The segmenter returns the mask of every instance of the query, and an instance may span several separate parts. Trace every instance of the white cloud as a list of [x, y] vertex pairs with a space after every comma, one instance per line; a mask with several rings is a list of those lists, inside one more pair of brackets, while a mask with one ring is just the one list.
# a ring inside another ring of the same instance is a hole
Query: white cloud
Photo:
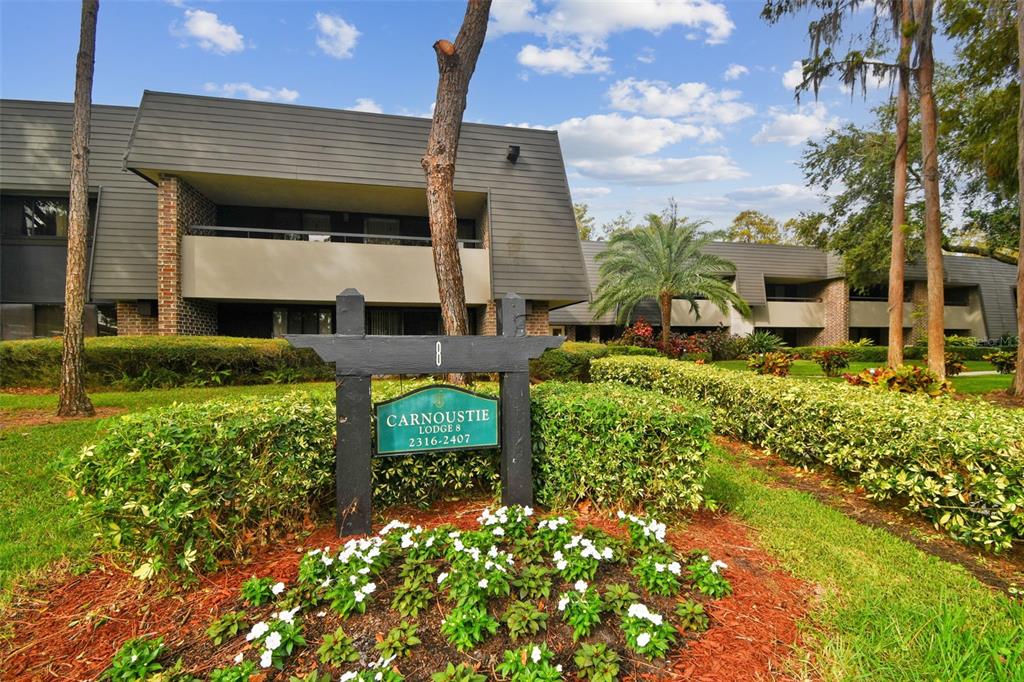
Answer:
[[749, 74], [749, 69], [745, 66], [738, 64], [730, 64], [724, 73], [723, 76], [725, 80], [730, 81], [736, 80], [745, 75]]
[[598, 186], [596, 187], [580, 187], [572, 189], [572, 194], [577, 198], [583, 198], [603, 196], [609, 195], [611, 193], [611, 189], [607, 187]]
[[607, 57], [596, 55], [594, 49], [582, 47], [578, 48], [566, 47], [544, 49], [532, 44], [526, 44], [517, 55], [517, 61], [522, 65], [544, 74], [558, 73], [564, 75], [572, 75], [584, 73], [604, 73], [609, 71], [611, 59]]
[[383, 108], [371, 98], [357, 98], [355, 105], [348, 107], [349, 110], [371, 113], [383, 113]]
[[180, 27], [172, 23], [171, 33], [181, 37], [194, 39], [202, 49], [222, 55], [242, 51], [245, 47], [243, 35], [232, 25], [221, 22], [217, 14], [198, 9], [186, 9], [184, 24]]
[[646, 47], [640, 50], [636, 57], [636, 60], [645, 64], [650, 64], [655, 62], [656, 58], [654, 48]]
[[673, 27], [680, 26], [703, 31], [707, 43], [720, 43], [729, 37], [735, 27], [723, 5], [706, 0], [634, 0], [630, 2], [594, 2], [590, 0], [556, 0], [546, 4], [545, 11], [539, 10], [534, 0], [500, 0], [493, 5], [488, 36], [495, 37], [503, 34], [523, 32], [545, 35], [551, 38], [572, 38], [596, 42], [602, 41], [612, 33], [633, 30], [645, 30], [656, 34]]
[[685, 158], [630, 157], [602, 160], [588, 160], [580, 161], [575, 164], [584, 174], [594, 178], [611, 180], [631, 184], [649, 185], [729, 180], [745, 178], [748, 174], [740, 168], [728, 157], [716, 155]]
[[564, 154], [572, 161], [579, 159], [603, 159], [634, 155], [654, 154], [665, 147], [687, 139], [696, 139], [705, 135], [705, 131], [698, 126], [676, 122], [666, 118], [648, 118], [640, 116], [627, 117], [614, 113], [572, 118], [549, 128], [557, 130]]
[[789, 183], [758, 186], [745, 188], [725, 193], [726, 198], [745, 204], [754, 203], [760, 204], [770, 203], [804, 201], [817, 200], [817, 194], [806, 186]]
[[784, 72], [782, 80], [783, 86], [789, 90], [794, 90], [801, 85], [804, 79], [802, 62], [798, 60], [792, 62], [790, 69]]
[[760, 131], [751, 138], [752, 142], [759, 144], [781, 142], [791, 146], [796, 146], [807, 140], [821, 137], [839, 126], [840, 120], [836, 117], [829, 117], [826, 106], [822, 103], [817, 102], [798, 107], [792, 114], [783, 108], [775, 107], [769, 111], [770, 120], [761, 126]]
[[247, 82], [227, 83], [220, 84], [208, 82], [203, 85], [206, 92], [225, 97], [242, 98], [257, 101], [274, 101], [290, 103], [295, 101], [300, 96], [298, 91], [284, 87], [277, 88], [269, 86], [257, 87]]
[[315, 17], [318, 33], [316, 40], [317, 45], [325, 54], [339, 59], [350, 58], [357, 43], [360, 33], [354, 25], [347, 22], [340, 16], [317, 12]]
[[613, 108], [656, 116], [682, 117], [692, 122], [731, 124], [754, 114], [754, 108], [738, 100], [740, 91], [730, 90], [716, 91], [703, 82], [682, 83], [674, 87], [664, 81], [651, 81], [628, 78], [612, 84], [607, 93]]

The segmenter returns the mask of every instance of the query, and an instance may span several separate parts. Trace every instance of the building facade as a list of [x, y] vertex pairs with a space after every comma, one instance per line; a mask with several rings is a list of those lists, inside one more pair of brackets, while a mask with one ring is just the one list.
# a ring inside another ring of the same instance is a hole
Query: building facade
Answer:
[[[742, 336], [756, 330], [768, 330], [782, 337], [790, 346], [823, 345], [867, 338], [882, 346], [888, 342], [887, 286], [864, 291], [851, 290], [843, 278], [840, 260], [832, 254], [810, 247], [716, 242], [708, 250], [736, 264], [734, 287], [753, 309], [752, 318], [746, 319], [733, 310], [728, 315], [709, 305], [699, 305], [699, 319], [686, 301], [674, 300], [671, 319], [673, 329], [682, 332], [723, 328]], [[948, 255], [944, 257], [946, 302], [944, 315], [947, 334], [960, 334], [984, 339], [1016, 334], [1016, 267], [987, 258]], [[551, 312], [550, 321], [554, 330], [576, 340], [608, 340], [622, 333], [613, 313], [600, 317], [593, 316], [587, 303], [578, 303]], [[906, 265], [904, 331], [908, 344], [926, 335], [926, 275], [923, 261]], [[582, 246], [592, 297], [599, 282], [597, 256], [607, 245], [603, 242], [582, 242]], [[653, 300], [637, 307], [631, 318], [643, 317], [654, 325], [660, 325], [660, 313]]]
[[[265, 337], [291, 333], [331, 333], [335, 294], [351, 286], [366, 297], [368, 334], [435, 334], [441, 329], [421, 163], [431, 122], [427, 119], [146, 91], [138, 107], [93, 107], [90, 167], [91, 216], [87, 281], [87, 333], [218, 335]], [[587, 299], [589, 290], [559, 143], [555, 132], [464, 123], [455, 182], [459, 245], [471, 322], [477, 333], [495, 334], [495, 300], [511, 291], [526, 299], [530, 333], [548, 333], [548, 310]], [[0, 238], [0, 330], [4, 339], [57, 335], [62, 324], [71, 123], [71, 104], [0, 100], [0, 194], [3, 220]]]

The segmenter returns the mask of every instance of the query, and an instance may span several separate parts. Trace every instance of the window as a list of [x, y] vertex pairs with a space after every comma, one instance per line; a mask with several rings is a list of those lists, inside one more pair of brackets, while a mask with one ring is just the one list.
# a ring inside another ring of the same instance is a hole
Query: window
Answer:
[[33, 335], [37, 338], [45, 338], [59, 336], [63, 333], [64, 313], [62, 305], [37, 305], [35, 308], [34, 330]]
[[969, 306], [971, 287], [946, 287], [944, 290], [944, 305], [949, 306], [955, 306], [964, 307]]
[[[6, 236], [31, 238], [46, 237], [67, 238], [69, 222], [69, 200], [64, 197], [42, 196], [2, 196], [2, 234]], [[89, 204], [90, 221], [89, 232], [92, 233], [96, 211], [96, 199], [90, 199]]]

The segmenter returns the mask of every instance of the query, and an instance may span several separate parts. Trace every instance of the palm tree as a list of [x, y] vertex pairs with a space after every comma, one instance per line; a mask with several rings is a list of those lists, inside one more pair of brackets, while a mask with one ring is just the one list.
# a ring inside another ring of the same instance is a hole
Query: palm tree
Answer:
[[671, 307], [673, 299], [687, 300], [695, 316], [699, 319], [698, 299], [705, 299], [726, 314], [732, 305], [745, 316], [750, 316], [750, 308], [723, 277], [735, 272], [735, 265], [729, 261], [703, 251], [714, 235], [699, 230], [708, 223], [692, 221], [678, 216], [676, 204], [672, 201], [663, 215], [652, 214], [647, 217], [648, 224], [612, 235], [606, 250], [598, 255], [600, 281], [591, 308], [596, 317], [615, 309], [618, 323], [626, 324], [633, 309], [644, 299], [653, 298], [659, 302], [662, 344], [668, 344], [671, 322]]

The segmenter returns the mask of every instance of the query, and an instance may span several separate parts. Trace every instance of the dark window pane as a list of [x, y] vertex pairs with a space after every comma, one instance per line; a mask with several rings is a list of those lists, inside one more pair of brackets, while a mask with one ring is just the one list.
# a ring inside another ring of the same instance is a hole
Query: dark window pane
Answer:
[[63, 330], [63, 306], [55, 305], [37, 305], [35, 309], [34, 336], [39, 337], [49, 337], [61, 335]]

